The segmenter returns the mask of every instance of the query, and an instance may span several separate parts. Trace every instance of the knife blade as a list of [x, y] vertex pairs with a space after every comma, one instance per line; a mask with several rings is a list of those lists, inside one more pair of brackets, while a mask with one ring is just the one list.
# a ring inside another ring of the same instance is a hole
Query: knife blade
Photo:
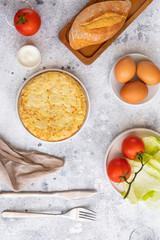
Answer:
[[68, 191], [50, 192], [1, 192], [0, 195], [1, 198], [10, 197], [10, 198], [21, 197], [57, 197], [62, 198], [67, 200], [72, 199], [79, 199], [93, 196], [94, 195], [98, 193], [94, 190], [70, 190]]

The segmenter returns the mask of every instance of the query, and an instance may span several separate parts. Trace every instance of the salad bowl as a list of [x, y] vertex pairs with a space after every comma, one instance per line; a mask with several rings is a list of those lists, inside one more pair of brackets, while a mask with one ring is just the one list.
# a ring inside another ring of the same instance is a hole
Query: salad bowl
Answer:
[[107, 150], [104, 163], [105, 175], [107, 179], [110, 183], [115, 191], [121, 194], [124, 192], [123, 184], [122, 183], [118, 183], [118, 184], [113, 182], [108, 178], [106, 168], [108, 164], [112, 159], [119, 158], [125, 158], [122, 152], [122, 143], [125, 138], [129, 136], [137, 136], [141, 138], [153, 136], [152, 137], [160, 138], [160, 134], [150, 129], [142, 128], [135, 128], [126, 131], [117, 136], [111, 143]]

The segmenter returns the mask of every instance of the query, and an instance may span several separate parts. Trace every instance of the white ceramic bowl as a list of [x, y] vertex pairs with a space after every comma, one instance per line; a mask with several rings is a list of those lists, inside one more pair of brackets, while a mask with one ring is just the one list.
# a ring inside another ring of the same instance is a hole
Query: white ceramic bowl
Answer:
[[[77, 77], [70, 73], [66, 71], [58, 69], [47, 69], [36, 73], [27, 79], [23, 85], [22, 86], [18, 94], [17, 103], [17, 111], [18, 117], [20, 121], [28, 133], [30, 133], [32, 136], [41, 141], [54, 143], [67, 141], [67, 140], [72, 138], [79, 133], [83, 128], [89, 116], [90, 110], [90, 102], [88, 93], [84, 85], [83, 84]], [[19, 101], [21, 94], [22, 91], [28, 83], [31, 80], [35, 77], [41, 74], [46, 72], [50, 72], [51, 71], [55, 72], [60, 72], [65, 73], [69, 75], [75, 79], [80, 85], [81, 86], [86, 98], [87, 110], [85, 118], [83, 123], [79, 129], [72, 135], [69, 137], [68, 138], [57, 141], [50, 141], [42, 140], [33, 135], [24, 125], [21, 119], [19, 112]]]
[[125, 138], [132, 135], [135, 135], [141, 138], [145, 137], [152, 136], [159, 138], [160, 138], [160, 134], [152, 130], [144, 128], [134, 128], [136, 129], [131, 129], [124, 132], [117, 136], [112, 142], [108, 148], [106, 154], [104, 164], [104, 169], [106, 178], [107, 178], [113, 187], [117, 192], [122, 193], [123, 191], [123, 185], [120, 183], [118, 183], [118, 184], [111, 181], [108, 177], [106, 169], [107, 166], [110, 161], [115, 158], [125, 158], [125, 157], [122, 152], [122, 143]]
[[18, 52], [17, 55], [17, 59], [19, 64], [24, 67], [31, 69], [32, 69], [38, 66], [41, 62], [41, 54], [38, 48], [32, 45], [26, 45], [22, 47], [21, 47]]
[[[110, 84], [114, 94], [115, 95], [117, 99], [126, 104], [131, 105], [141, 105], [148, 102], [155, 96], [158, 91], [159, 87], [159, 84], [154, 86], [151, 86], [147, 85], [148, 89], [149, 90], [148, 95], [143, 101], [139, 103], [133, 104], [128, 103], [122, 100], [120, 96], [120, 91], [122, 87], [124, 84], [119, 83], [116, 79], [115, 76], [114, 71], [116, 63], [121, 59], [121, 57], [115, 64], [112, 69], [110, 75]], [[127, 56], [133, 59], [136, 64], [137, 64], [142, 61], [147, 61], [154, 62], [150, 58], [144, 55], [136, 53], [132, 53], [134, 54], [129, 54], [123, 57], [125, 57]], [[133, 80], [137, 80], [137, 78], [138, 77], [134, 76]]]

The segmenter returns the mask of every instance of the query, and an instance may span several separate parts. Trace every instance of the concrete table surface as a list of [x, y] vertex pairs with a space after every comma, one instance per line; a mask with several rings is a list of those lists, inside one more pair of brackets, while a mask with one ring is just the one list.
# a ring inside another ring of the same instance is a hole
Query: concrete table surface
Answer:
[[[40, 14], [42, 19], [42, 25], [40, 30], [35, 36], [27, 37], [21, 35], [7, 24], [4, 18], [5, 0], [0, 0], [0, 7], [0, 104], [0, 134], [8, 143], [17, 148], [28, 150], [32, 149], [57, 156], [66, 158], [66, 163], [62, 170], [34, 183], [25, 190], [28, 191], [51, 191], [73, 189], [97, 189], [98, 193], [95, 197], [82, 200], [68, 201], [50, 198], [21, 198], [10, 199], [0, 198], [0, 211], [6, 210], [49, 211], [63, 211], [78, 206], [85, 206], [97, 212], [97, 223], [88, 223], [76, 222], [65, 219], [0, 219], [0, 240], [7, 240], [119, 240], [128, 240], [131, 232], [137, 227], [147, 226], [153, 229], [156, 235], [156, 240], [160, 238], [160, 215], [158, 211], [153, 211], [140, 204], [139, 206], [131, 205], [114, 191], [104, 175], [104, 159], [107, 148], [112, 140], [119, 134], [128, 129], [138, 127], [145, 127], [160, 132], [160, 98], [158, 93], [155, 98], [146, 105], [137, 107], [124, 105], [113, 96], [109, 83], [109, 73], [116, 60], [126, 54], [131, 53], [142, 53], [152, 58], [160, 68], [160, 5], [159, 0], [154, 0], [151, 4], [92, 65], [88, 66], [83, 65], [58, 39], [58, 33], [63, 27], [89, 0], [64, 0], [29, 0]], [[81, 79], [88, 91], [91, 103], [91, 111], [89, 119], [82, 132], [71, 140], [61, 143], [52, 143], [42, 142], [26, 132], [18, 119], [16, 112], [16, 100], [19, 89], [25, 80], [32, 74], [46, 68], [62, 68], [74, 74]], [[42, 56], [42, 64], [34, 70], [28, 70], [18, 65], [16, 55], [19, 48], [26, 44], [33, 44], [40, 49]], [[10, 190], [1, 182], [0, 191]]]

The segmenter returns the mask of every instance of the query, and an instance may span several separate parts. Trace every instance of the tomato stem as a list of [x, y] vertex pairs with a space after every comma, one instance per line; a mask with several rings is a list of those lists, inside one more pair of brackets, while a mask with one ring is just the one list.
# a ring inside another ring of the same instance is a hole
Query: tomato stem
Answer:
[[144, 153], [140, 153], [142, 152], [138, 153], [134, 159], [134, 160], [138, 158], [140, 160], [141, 164], [141, 165], [140, 169], [136, 172], [135, 171], [133, 179], [129, 182], [125, 180], [125, 181], [129, 186], [127, 191], [124, 197], [125, 200], [129, 194], [131, 187], [137, 176], [142, 170], [146, 164], [147, 164], [150, 159], [148, 160], [144, 163], [143, 161], [143, 157]]
[[127, 178], [127, 177], [130, 173], [129, 171], [126, 175], [125, 172], [123, 169], [123, 175], [117, 179], [121, 181], [119, 183], [123, 182], [123, 180], [128, 183]]
[[23, 16], [18, 15], [19, 21], [15, 22], [17, 23], [15, 24], [22, 23], [22, 25], [24, 25], [26, 21], [27, 23], [28, 21], [25, 17], [26, 13], [24, 13]]

